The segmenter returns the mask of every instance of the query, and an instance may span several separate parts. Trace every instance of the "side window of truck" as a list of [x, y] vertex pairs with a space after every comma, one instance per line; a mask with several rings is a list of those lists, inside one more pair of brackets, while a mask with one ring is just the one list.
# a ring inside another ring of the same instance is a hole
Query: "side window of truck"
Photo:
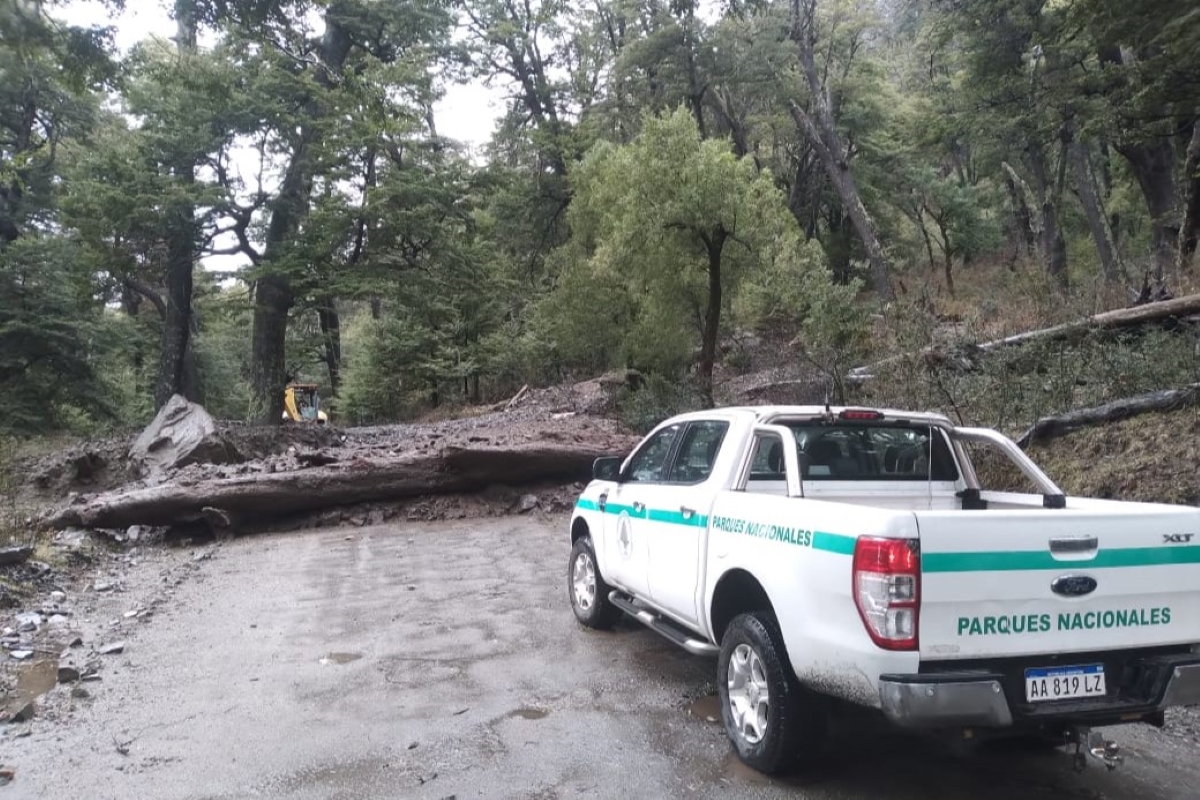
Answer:
[[[752, 492], [778, 493], [779, 485], [783, 485], [786, 479], [783, 450], [784, 444], [777, 435], [760, 433], [755, 436], [753, 453], [751, 457], [749, 473], [745, 476], [746, 483], [741, 489]], [[782, 489], [786, 495], [786, 486]]]
[[683, 425], [676, 424], [665, 428], [652, 436], [633, 457], [630, 462], [625, 479], [631, 482], [663, 482], [668, 458]]
[[668, 478], [669, 482], [684, 483], [698, 483], [708, 479], [711, 474], [717, 455], [728, 427], [728, 423], [724, 421], [699, 421], [690, 423], [682, 438], [680, 447]]

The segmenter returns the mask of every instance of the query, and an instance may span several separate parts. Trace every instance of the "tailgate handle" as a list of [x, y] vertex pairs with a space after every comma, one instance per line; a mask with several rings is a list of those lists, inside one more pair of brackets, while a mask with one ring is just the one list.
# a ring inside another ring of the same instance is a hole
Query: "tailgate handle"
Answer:
[[1096, 550], [1098, 546], [1098, 541], [1097, 537], [1092, 536], [1090, 537], [1071, 537], [1055, 538], [1050, 540], [1050, 551], [1053, 553], [1061, 553], [1065, 554], [1074, 553], [1088, 552]]

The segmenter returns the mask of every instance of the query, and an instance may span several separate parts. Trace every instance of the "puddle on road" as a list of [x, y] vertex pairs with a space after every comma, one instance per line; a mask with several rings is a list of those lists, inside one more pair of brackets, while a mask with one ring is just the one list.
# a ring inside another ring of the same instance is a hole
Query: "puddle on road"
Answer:
[[334, 664], [343, 665], [360, 659], [363, 657], [361, 653], [339, 652], [332, 652], [320, 659], [319, 663], [323, 665]]
[[699, 697], [687, 705], [687, 710], [691, 715], [706, 722], [721, 724], [721, 709], [719, 696], [715, 695]]
[[534, 708], [520, 708], [505, 714], [506, 718], [520, 718], [528, 720], [538, 720], [543, 719], [551, 713], [546, 710]]
[[16, 688], [17, 694], [26, 696], [31, 699], [47, 692], [57, 684], [57, 678], [58, 664], [56, 659], [38, 660], [19, 670]]
[[32, 701], [54, 688], [57, 683], [58, 664], [56, 659], [43, 659], [18, 666], [16, 685], [12, 692], [5, 697], [3, 702], [6, 712], [14, 713]]
[[729, 752], [721, 762], [722, 771], [731, 776], [757, 785], [779, 785], [783, 783], [744, 764], [733, 752]]

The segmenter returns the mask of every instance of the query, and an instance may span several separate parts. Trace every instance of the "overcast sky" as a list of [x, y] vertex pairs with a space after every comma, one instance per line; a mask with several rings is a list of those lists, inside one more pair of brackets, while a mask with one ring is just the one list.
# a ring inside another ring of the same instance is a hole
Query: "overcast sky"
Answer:
[[[435, 104], [435, 118], [439, 135], [456, 139], [471, 146], [474, 151], [487, 142], [503, 109], [503, 95], [499, 90], [486, 88], [481, 82], [465, 85], [453, 84], [445, 87], [444, 97]], [[117, 46], [125, 52], [139, 41], [149, 36], [170, 37], [174, 32], [174, 25], [167, 10], [168, 4], [162, 0], [128, 0], [125, 11], [113, 18], [100, 3], [87, 0], [71, 0], [59, 13], [60, 17], [76, 25], [115, 25]]]

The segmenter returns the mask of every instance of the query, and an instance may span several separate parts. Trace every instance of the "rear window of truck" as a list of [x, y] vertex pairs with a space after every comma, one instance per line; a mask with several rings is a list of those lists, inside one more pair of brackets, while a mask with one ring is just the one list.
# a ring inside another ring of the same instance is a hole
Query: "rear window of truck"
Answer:
[[[792, 430], [804, 480], [855, 481], [956, 481], [960, 476], [944, 434], [927, 426], [874, 424], [827, 424], [783, 421], [779, 423]], [[751, 480], [783, 480], [782, 459], [772, 457], [771, 448], [760, 448], [751, 467]]]

